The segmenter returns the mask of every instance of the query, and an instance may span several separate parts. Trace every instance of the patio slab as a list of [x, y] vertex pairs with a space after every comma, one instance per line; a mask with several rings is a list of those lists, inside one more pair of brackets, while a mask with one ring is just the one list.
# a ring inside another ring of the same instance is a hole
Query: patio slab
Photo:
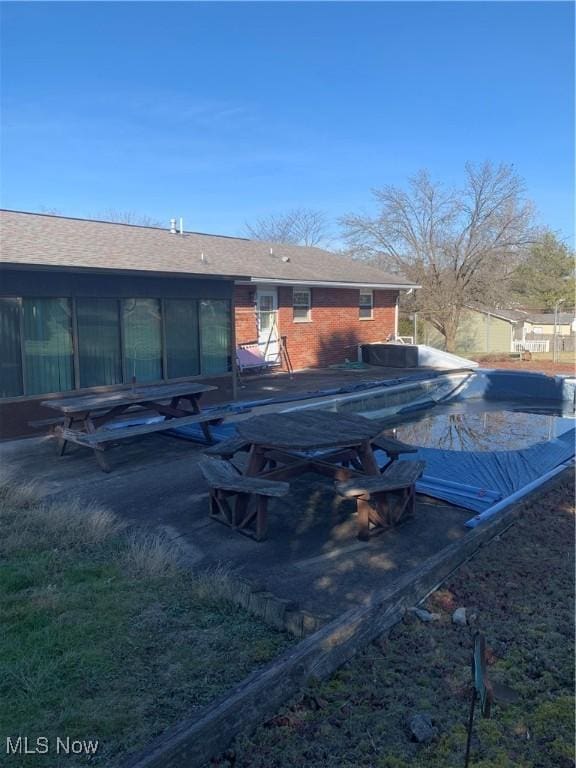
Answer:
[[312, 474], [305, 475], [292, 482], [290, 496], [272, 501], [269, 510], [269, 535], [266, 541], [257, 543], [208, 518], [207, 488], [197, 466], [203, 446], [166, 435], [154, 434], [122, 443], [108, 452], [113, 472], [105, 474], [100, 471], [91, 452], [72, 445], [64, 457], [57, 457], [52, 438], [36, 438], [0, 443], [0, 465], [19, 479], [36, 481], [41, 494], [47, 498], [77, 497], [86, 502], [96, 502], [110, 508], [128, 522], [178, 538], [192, 567], [206, 567], [222, 563], [276, 595], [297, 602], [299, 608], [328, 619], [366, 601], [373, 590], [385, 586], [448, 544], [468, 534], [463, 522], [471, 516], [468, 511], [419, 497], [415, 516], [396, 529], [364, 542], [358, 542], [354, 502], [335, 496], [331, 480]]

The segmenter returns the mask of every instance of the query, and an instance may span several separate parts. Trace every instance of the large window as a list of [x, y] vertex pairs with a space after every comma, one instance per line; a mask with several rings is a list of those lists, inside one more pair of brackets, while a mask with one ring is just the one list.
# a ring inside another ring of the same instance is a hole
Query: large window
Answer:
[[306, 322], [311, 320], [311, 293], [310, 289], [293, 289], [293, 318], [294, 322]]
[[78, 350], [80, 381], [80, 387], [88, 387], [119, 384], [123, 382], [120, 339], [119, 304], [118, 299], [96, 298], [79, 298], [76, 303], [78, 336]]
[[11, 397], [23, 394], [21, 338], [20, 333], [20, 316], [21, 310], [19, 298], [2, 298], [0, 302], [0, 397]]
[[167, 371], [167, 378], [175, 378], [198, 375], [200, 371], [199, 340], [198, 302], [184, 299], [165, 299], [164, 306]]
[[23, 344], [25, 387], [26, 394], [40, 394], [48, 392], [62, 392], [74, 388], [73, 370], [72, 317], [70, 299], [61, 298], [24, 298], [23, 303]]
[[159, 299], [137, 298], [139, 299], [124, 299], [122, 303], [125, 380], [130, 381], [135, 378], [137, 382], [152, 382], [162, 379], [162, 333], [160, 307]]
[[203, 374], [217, 374], [229, 371], [231, 366], [230, 355], [230, 309], [229, 302], [224, 300], [201, 300], [200, 305], [200, 329], [201, 351], [201, 370]]
[[216, 299], [100, 298], [15, 298], [0, 298], [0, 398], [64, 392], [75, 389], [128, 384], [135, 378], [137, 383], [150, 383], [199, 375], [215, 375], [231, 371], [231, 314], [229, 301]]

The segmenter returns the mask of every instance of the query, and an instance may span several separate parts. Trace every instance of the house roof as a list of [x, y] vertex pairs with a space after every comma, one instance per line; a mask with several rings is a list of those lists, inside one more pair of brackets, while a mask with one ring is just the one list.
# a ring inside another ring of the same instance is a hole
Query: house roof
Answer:
[[[555, 321], [555, 316], [554, 313], [534, 313], [528, 312], [525, 319], [531, 323], [545, 325], [553, 325]], [[559, 312], [556, 318], [557, 325], [569, 325], [574, 321], [575, 317], [574, 313], [566, 312]]]
[[485, 314], [489, 314], [500, 319], [513, 323], [520, 322], [526, 319], [526, 313], [519, 310], [494, 309], [472, 304], [467, 307], [474, 311], [476, 311]]
[[411, 288], [416, 286], [399, 276], [388, 274], [374, 267], [348, 259], [319, 248], [270, 243], [246, 239], [189, 232], [172, 234], [166, 229], [16, 211], [2, 210], [0, 214], [1, 238], [0, 264], [15, 267], [19, 266], [81, 270], [107, 270], [205, 276], [231, 277], [242, 280], [265, 281], [282, 283], [352, 285], [389, 288]]
[[[512, 323], [527, 321], [534, 324], [553, 325], [555, 321], [555, 317], [554, 313], [542, 313], [532, 312], [528, 310], [514, 309], [493, 309], [484, 307], [477, 305], [468, 305], [469, 309], [494, 316]], [[570, 324], [574, 321], [575, 317], [574, 313], [566, 312], [559, 312], [556, 319], [557, 325]]]

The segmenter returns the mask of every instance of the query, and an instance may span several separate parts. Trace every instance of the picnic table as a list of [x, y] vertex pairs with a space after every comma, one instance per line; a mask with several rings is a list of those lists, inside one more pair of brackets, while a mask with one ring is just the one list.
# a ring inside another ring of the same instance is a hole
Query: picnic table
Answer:
[[[239, 436], [229, 450], [225, 444], [220, 450], [218, 445], [208, 451], [209, 454], [231, 458], [233, 451], [248, 450], [248, 461], [243, 473], [235, 479], [238, 496], [233, 514], [224, 507], [221, 520], [244, 532], [254, 517], [254, 512], [247, 509], [251, 494], [258, 495], [257, 489], [253, 488], [254, 478], [263, 481], [284, 481], [308, 472], [317, 472], [342, 483], [355, 477], [380, 476], [380, 468], [373, 451], [381, 447], [374, 444], [375, 438], [390, 425], [356, 414], [346, 414], [316, 409], [303, 409], [298, 411], [260, 415], [237, 423], [236, 428]], [[263, 538], [266, 528], [266, 504], [269, 493], [264, 491], [258, 502], [256, 525], [257, 538]], [[401, 452], [410, 452], [416, 449], [387, 437], [387, 445], [396, 458]], [[384, 524], [387, 513], [386, 499], [380, 495], [375, 501], [376, 512]], [[208, 460], [203, 472], [213, 487], [218, 487]], [[233, 492], [231, 479], [227, 478], [227, 493]], [[212, 501], [219, 502], [217, 495]]]
[[[223, 410], [201, 411], [199, 401], [203, 393], [218, 389], [213, 386], [196, 382], [182, 382], [174, 384], [164, 384], [147, 387], [137, 387], [121, 391], [68, 397], [60, 399], [43, 401], [42, 406], [58, 411], [63, 422], [56, 426], [54, 433], [58, 440], [59, 456], [63, 455], [69, 442], [93, 449], [99, 467], [109, 473], [110, 467], [103, 454], [109, 443], [145, 434], [164, 431], [196, 423], [200, 425], [208, 442], [213, 442], [210, 425], [222, 420], [227, 412]], [[145, 419], [147, 423], [133, 423]]]

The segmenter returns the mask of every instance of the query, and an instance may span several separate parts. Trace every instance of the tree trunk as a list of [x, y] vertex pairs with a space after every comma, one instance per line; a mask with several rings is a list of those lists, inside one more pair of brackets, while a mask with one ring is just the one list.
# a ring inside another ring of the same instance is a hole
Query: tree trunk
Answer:
[[450, 330], [445, 332], [445, 350], [450, 353], [454, 353], [456, 346], [456, 335], [454, 331]]

